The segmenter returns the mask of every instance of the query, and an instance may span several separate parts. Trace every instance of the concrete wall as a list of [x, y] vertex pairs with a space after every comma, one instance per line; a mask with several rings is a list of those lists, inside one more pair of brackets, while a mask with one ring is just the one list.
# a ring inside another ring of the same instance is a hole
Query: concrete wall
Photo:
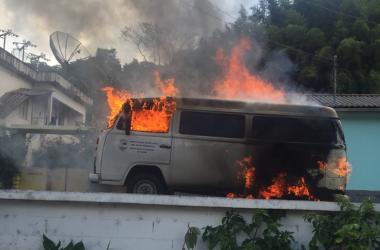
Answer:
[[15, 73], [12, 71], [5, 68], [1, 65], [0, 66], [0, 96], [1, 96], [7, 92], [20, 88], [30, 88], [32, 87], [31, 83], [30, 83], [23, 78], [19, 76]]
[[[285, 209], [288, 215], [282, 222], [286, 230], [293, 231], [296, 241], [293, 248], [299, 250], [301, 244], [306, 245], [310, 239], [312, 231], [311, 225], [304, 222], [303, 215], [309, 211], [338, 211], [336, 203], [328, 202], [230, 199], [210, 197], [195, 197], [98, 193], [75, 193], [8, 191], [0, 191], [0, 250], [31, 250], [42, 249], [41, 240], [43, 233], [55, 241], [62, 240], [67, 244], [71, 240], [78, 241], [83, 240], [87, 250], [105, 250], [110, 241], [110, 250], [145, 250], [152, 249], [157, 250], [182, 249], [183, 240], [188, 225], [200, 227], [219, 224], [226, 211], [234, 209], [241, 213], [248, 221], [256, 208], [271, 209]], [[207, 249], [205, 244], [199, 239], [197, 250]]]
[[348, 159], [352, 166], [352, 172], [347, 189], [354, 190], [363, 190], [380, 191], [380, 183], [379, 179], [380, 173], [380, 112], [338, 112], [342, 122], [343, 128], [345, 134], [348, 151]]
[[53, 93], [53, 98], [58, 100], [59, 101], [77, 112], [81, 115], [81, 119], [82, 123], [84, 123], [86, 118], [86, 107], [61, 92], [56, 91], [54, 92]]
[[[32, 110], [33, 112], [32, 105], [32, 101], [28, 99], [22, 104], [8, 115], [5, 120], [5, 126], [11, 126], [16, 124], [21, 125], [31, 124]], [[28, 108], [26, 119], [23, 118], [21, 114], [22, 114], [22, 110], [21, 110], [23, 105], [27, 105], [27, 110]]]

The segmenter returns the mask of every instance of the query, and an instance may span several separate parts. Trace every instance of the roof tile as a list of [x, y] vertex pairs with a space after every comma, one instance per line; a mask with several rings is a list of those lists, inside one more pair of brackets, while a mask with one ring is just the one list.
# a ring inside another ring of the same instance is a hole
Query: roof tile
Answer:
[[374, 94], [340, 94], [336, 95], [335, 100], [333, 94], [311, 94], [307, 96], [311, 100], [321, 104], [325, 106], [336, 108], [380, 108], [380, 95]]

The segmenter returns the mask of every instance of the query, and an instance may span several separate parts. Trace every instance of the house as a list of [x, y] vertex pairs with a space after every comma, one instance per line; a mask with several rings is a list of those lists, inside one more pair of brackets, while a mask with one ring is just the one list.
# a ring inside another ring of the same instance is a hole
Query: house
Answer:
[[[30, 180], [36, 179], [37, 174], [25, 174], [26, 169], [21, 169], [25, 167], [30, 171], [34, 161], [33, 156], [34, 152], [39, 151], [41, 146], [44, 142], [59, 139], [65, 143], [76, 143], [80, 140], [71, 134], [81, 133], [87, 129], [85, 125], [86, 119], [86, 111], [89, 106], [93, 104], [93, 100], [64, 77], [56, 72], [37, 71], [28, 64], [23, 62], [0, 47], [0, 136], [4, 135], [4, 131], [13, 138], [16, 136], [23, 138], [18, 140], [12, 140], [12, 143], [19, 145], [24, 144], [27, 148], [24, 157], [21, 161], [20, 166], [21, 175], [30, 176]], [[15, 156], [17, 158], [12, 150], [14, 148], [11, 144], [8, 149], [2, 149], [3, 153], [11, 157]]]
[[86, 107], [93, 104], [92, 99], [62, 76], [56, 72], [51, 72], [37, 71], [0, 47], [0, 125], [9, 128], [22, 125], [33, 126], [77, 126], [84, 125], [86, 118]]
[[380, 174], [380, 95], [358, 94], [340, 94], [335, 96], [331, 94], [314, 94], [309, 96], [310, 99], [320, 104], [334, 108], [338, 113], [340, 117], [345, 135], [347, 145], [348, 159], [352, 166], [352, 172], [347, 189], [359, 192], [366, 191], [380, 191], [380, 182], [379, 178]]

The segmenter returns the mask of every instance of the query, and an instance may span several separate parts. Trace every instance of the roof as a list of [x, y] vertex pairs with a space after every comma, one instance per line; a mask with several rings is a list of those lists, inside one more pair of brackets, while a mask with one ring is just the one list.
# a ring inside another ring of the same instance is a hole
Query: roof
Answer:
[[[220, 111], [241, 113], [245, 113], [269, 115], [278, 115], [301, 116], [323, 117], [336, 118], [337, 116], [336, 112], [332, 108], [316, 105], [303, 105], [285, 104], [267, 103], [251, 102], [235, 101], [215, 99], [186, 98], [185, 98], [175, 98], [176, 102], [176, 109], [192, 109], [208, 111]], [[151, 98], [136, 98], [133, 100], [139, 101], [143, 100], [151, 103], [153, 97]]]
[[354, 109], [358, 110], [363, 109], [363, 110], [380, 109], [380, 95], [372, 94], [337, 94], [335, 98], [333, 94], [312, 94], [308, 95], [309, 99], [318, 103], [322, 105], [327, 106], [338, 109]]
[[6, 93], [0, 97], [0, 118], [5, 118], [15, 109], [30, 97], [33, 96], [37, 96], [49, 94], [51, 91], [47, 90], [33, 89], [29, 89], [21, 88], [16, 90], [12, 91]]

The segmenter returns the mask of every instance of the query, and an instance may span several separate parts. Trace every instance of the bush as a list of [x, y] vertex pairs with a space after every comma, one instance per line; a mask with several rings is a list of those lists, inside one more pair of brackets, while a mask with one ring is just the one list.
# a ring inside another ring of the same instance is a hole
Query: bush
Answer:
[[[250, 222], [246, 222], [242, 216], [232, 211], [227, 212], [220, 225], [214, 227], [210, 226], [205, 227], [202, 237], [203, 241], [208, 242], [208, 249], [212, 250], [218, 247], [222, 250], [260, 250], [258, 249], [273, 250], [282, 249], [284, 250], [291, 249], [291, 244], [294, 240], [291, 232], [281, 230], [281, 225], [278, 221], [285, 216], [284, 212], [275, 211], [257, 210], [253, 215]], [[195, 229], [190, 227], [185, 237], [186, 246], [189, 243], [190, 246], [195, 247], [194, 236], [190, 237], [189, 234], [197, 234], [198, 230], [193, 230]], [[193, 242], [186, 242], [189, 238]]]
[[50, 239], [47, 236], [43, 235], [43, 244], [44, 250], [85, 250], [85, 247], [82, 241], [75, 243], [72, 240], [66, 247], [62, 247], [61, 245], [61, 241], [60, 241], [57, 243], [54, 242]]
[[305, 220], [312, 223], [314, 234], [309, 246], [311, 250], [322, 248], [332, 250], [338, 249], [349, 250], [361, 250], [380, 249], [380, 214], [374, 210], [373, 202], [369, 199], [365, 200], [360, 206], [356, 206], [343, 196], [337, 196], [337, 200], [341, 211], [337, 213], [328, 213], [324, 214], [310, 213], [305, 216]]

